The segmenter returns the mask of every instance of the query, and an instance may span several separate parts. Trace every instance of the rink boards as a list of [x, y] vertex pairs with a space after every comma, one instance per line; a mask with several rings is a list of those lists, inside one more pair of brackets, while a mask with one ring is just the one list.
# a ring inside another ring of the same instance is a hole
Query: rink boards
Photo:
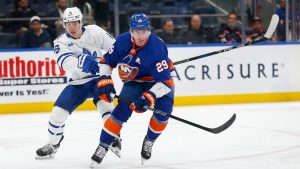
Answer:
[[[175, 106], [188, 105], [217, 104], [259, 102], [289, 101], [296, 100], [300, 100], [300, 69], [299, 65], [300, 61], [300, 43], [281, 43], [279, 44], [265, 44], [245, 47], [197, 60], [181, 64], [175, 66], [175, 74], [173, 77], [176, 87], [175, 92], [176, 97], [175, 102]], [[16, 50], [0, 50], [0, 113], [13, 113], [51, 111], [54, 102], [68, 81], [67, 76], [56, 64], [55, 58], [51, 49], [33, 50]], [[203, 54], [228, 47], [223, 45], [175, 45], [169, 47], [169, 56], [174, 62], [180, 60]], [[96, 109], [90, 100], [78, 108], [82, 110]], [[122, 84], [114, 70], [114, 81], [118, 94]]]

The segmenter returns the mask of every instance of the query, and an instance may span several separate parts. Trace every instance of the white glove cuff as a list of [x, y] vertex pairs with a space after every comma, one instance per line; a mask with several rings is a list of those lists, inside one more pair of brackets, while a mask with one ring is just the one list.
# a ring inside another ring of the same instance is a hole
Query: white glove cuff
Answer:
[[112, 72], [112, 70], [110, 66], [106, 64], [100, 64], [100, 68], [99, 72], [102, 77], [102, 75], [111, 76]]

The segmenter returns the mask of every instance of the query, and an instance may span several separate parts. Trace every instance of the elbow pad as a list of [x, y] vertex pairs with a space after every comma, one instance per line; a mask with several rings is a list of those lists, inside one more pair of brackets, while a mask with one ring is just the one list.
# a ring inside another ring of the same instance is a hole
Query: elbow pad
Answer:
[[158, 98], [162, 97], [170, 92], [171, 92], [171, 88], [164, 84], [165, 83], [159, 82], [155, 84], [149, 91], [153, 92], [156, 96], [156, 98]]

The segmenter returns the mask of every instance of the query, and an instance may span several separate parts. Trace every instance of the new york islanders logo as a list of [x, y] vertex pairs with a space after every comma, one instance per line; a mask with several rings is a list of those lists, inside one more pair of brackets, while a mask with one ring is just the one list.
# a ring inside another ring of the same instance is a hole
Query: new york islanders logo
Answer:
[[137, 76], [139, 69], [138, 67], [132, 67], [126, 64], [118, 64], [118, 70], [119, 76], [122, 81], [128, 81], [133, 79]]

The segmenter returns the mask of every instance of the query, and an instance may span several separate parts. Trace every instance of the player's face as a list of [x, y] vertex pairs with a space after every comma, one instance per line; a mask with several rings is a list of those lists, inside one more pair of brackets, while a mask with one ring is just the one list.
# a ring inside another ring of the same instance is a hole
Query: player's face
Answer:
[[146, 43], [150, 34], [150, 30], [146, 29], [141, 29], [143, 30], [133, 30], [131, 31], [134, 41], [137, 46], [144, 46]]
[[70, 21], [72, 22], [67, 22], [66, 25], [66, 32], [67, 32], [74, 38], [79, 38], [81, 35], [81, 25], [79, 21]]

